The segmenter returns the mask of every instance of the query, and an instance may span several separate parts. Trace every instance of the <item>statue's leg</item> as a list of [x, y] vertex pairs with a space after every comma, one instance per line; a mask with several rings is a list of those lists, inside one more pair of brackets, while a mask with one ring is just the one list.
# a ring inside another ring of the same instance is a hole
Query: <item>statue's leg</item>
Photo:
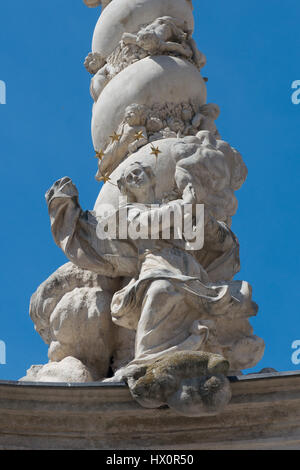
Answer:
[[207, 335], [207, 327], [201, 328], [200, 324], [197, 320], [199, 316], [198, 310], [193, 310], [186, 302], [184, 291], [170, 280], [157, 280], [152, 282], [145, 294], [143, 305], [136, 335], [135, 356], [134, 362], [141, 362], [151, 360], [160, 357], [166, 353], [173, 352], [180, 350], [199, 350]]
[[186, 302], [184, 291], [180, 286], [167, 280], [155, 280], [148, 288], [145, 295], [140, 319], [137, 331], [135, 357], [129, 366], [122, 371], [123, 378], [127, 383], [133, 397], [143, 406], [150, 408], [157, 408], [166, 404], [177, 412], [189, 416], [203, 416], [216, 414], [223, 410], [231, 398], [230, 384], [226, 376], [228, 371], [229, 363], [221, 356], [201, 351], [201, 346], [207, 337], [207, 328], [202, 327], [198, 321], [198, 335], [195, 326], [198, 312], [193, 310]]

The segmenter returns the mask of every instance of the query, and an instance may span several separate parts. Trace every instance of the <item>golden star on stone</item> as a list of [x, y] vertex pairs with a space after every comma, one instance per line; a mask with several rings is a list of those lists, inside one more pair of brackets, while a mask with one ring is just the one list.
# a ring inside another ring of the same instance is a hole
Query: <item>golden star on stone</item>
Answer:
[[134, 137], [135, 137], [135, 140], [139, 140], [143, 138], [144, 138], [143, 132], [142, 130], [138, 132], [137, 132]]
[[110, 182], [110, 177], [106, 175], [101, 175], [101, 178], [100, 176], [99, 181], [103, 181], [104, 183], [109, 182]]
[[159, 149], [158, 147], [152, 146], [151, 147], [151, 155], [155, 155], [156, 159], [160, 153], [162, 153]]
[[96, 152], [95, 158], [97, 158], [101, 160], [103, 158], [104, 154], [104, 153], [101, 149], [97, 152], [98, 151], [94, 151]]
[[121, 137], [121, 135], [120, 135], [115, 132], [114, 133], [114, 134], [110, 136], [112, 144], [114, 142], [119, 142], [119, 141]]

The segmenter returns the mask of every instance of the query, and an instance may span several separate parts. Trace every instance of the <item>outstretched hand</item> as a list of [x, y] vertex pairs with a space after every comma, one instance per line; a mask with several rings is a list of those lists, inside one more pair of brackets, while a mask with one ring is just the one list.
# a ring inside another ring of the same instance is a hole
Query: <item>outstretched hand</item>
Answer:
[[49, 205], [51, 201], [54, 196], [68, 197], [72, 198], [73, 197], [78, 197], [78, 190], [69, 177], [63, 177], [54, 183], [50, 189], [46, 192], [45, 196], [47, 204]]

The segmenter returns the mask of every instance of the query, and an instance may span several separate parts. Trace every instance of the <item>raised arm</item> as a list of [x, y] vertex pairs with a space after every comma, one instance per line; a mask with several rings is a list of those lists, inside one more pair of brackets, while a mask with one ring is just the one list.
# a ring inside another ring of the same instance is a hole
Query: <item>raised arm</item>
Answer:
[[97, 235], [97, 229], [98, 221], [94, 213], [87, 211], [83, 211], [78, 200], [78, 192], [76, 187], [68, 177], [64, 177], [56, 182], [46, 194], [46, 199], [50, 217], [52, 233], [56, 244], [60, 247], [70, 261], [81, 268], [110, 277], [115, 277], [134, 274], [136, 269], [136, 252], [132, 246], [122, 240], [101, 240]]

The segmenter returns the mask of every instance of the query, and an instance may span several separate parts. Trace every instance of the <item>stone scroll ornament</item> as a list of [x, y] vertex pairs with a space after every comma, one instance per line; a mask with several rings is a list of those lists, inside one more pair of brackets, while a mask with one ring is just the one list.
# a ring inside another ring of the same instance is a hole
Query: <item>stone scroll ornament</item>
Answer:
[[[252, 287], [245, 281], [233, 280], [240, 269], [239, 243], [230, 226], [237, 209], [236, 193], [247, 179], [247, 169], [239, 152], [222, 138], [215, 123], [221, 111], [216, 104], [207, 103], [206, 80], [200, 73], [207, 60], [193, 39], [194, 23], [192, 2], [188, 0], [83, 0], [88, 7], [103, 6], [94, 33], [91, 52], [85, 58], [85, 66], [92, 76], [90, 90], [93, 101], [92, 138], [98, 164], [96, 180], [104, 182], [92, 211], [81, 209], [77, 188], [69, 177], [56, 181], [46, 194], [53, 238], [69, 260], [38, 287], [31, 300], [30, 315], [38, 332], [49, 346], [49, 364], [31, 367], [22, 380], [52, 382], [127, 382], [134, 399], [144, 407], [156, 408], [166, 405], [184, 416], [214, 415], [221, 412], [231, 399], [228, 375], [235, 375], [259, 363], [264, 351], [264, 341], [254, 335], [249, 319], [257, 314], [258, 308], [252, 297]], [[191, 230], [178, 236], [178, 221], [185, 224], [189, 220]]]

